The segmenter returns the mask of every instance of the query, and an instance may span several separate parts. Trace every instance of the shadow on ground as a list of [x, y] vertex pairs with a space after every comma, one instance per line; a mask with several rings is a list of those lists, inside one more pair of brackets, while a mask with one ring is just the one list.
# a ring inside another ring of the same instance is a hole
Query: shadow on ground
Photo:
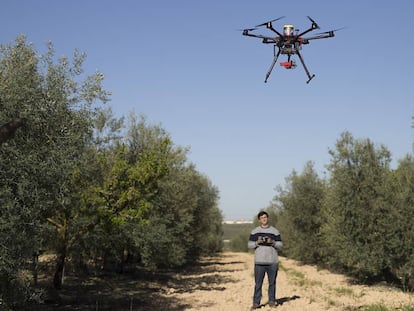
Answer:
[[295, 296], [287, 297], [283, 297], [279, 299], [277, 299], [277, 303], [278, 305], [282, 305], [287, 302], [301, 298], [299, 297], [301, 296], [293, 295]]
[[[96, 276], [80, 277], [70, 275], [65, 278], [65, 283], [62, 290], [58, 291], [49, 288], [50, 280], [44, 279], [41, 285], [48, 293], [44, 303], [40, 305], [33, 305], [23, 310], [46, 311], [56, 310], [65, 311], [83, 310], [104, 311], [114, 310], [119, 311], [140, 311], [159, 310], [182, 311], [190, 307], [170, 295], [175, 293], [192, 292], [199, 290], [225, 290], [228, 284], [236, 282], [233, 278], [221, 276], [216, 269], [219, 264], [221, 273], [225, 265], [233, 265], [236, 262], [223, 263], [217, 257], [211, 260], [200, 262], [187, 268], [184, 272], [169, 271], [157, 272], [150, 272], [133, 268], [129, 268], [121, 274], [101, 274]], [[238, 271], [235, 269], [229, 269], [223, 271]]]

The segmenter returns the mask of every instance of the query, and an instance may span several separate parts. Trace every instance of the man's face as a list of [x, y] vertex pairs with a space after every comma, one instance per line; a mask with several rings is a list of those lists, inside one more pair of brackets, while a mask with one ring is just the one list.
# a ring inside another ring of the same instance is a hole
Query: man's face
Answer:
[[267, 215], [263, 214], [265, 215], [260, 216], [259, 221], [262, 227], [263, 225], [264, 227], [268, 225], [268, 219]]

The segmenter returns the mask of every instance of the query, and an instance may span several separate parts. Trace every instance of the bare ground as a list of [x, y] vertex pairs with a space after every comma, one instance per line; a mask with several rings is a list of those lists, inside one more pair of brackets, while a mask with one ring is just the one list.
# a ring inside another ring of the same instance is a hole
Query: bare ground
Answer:
[[[58, 293], [52, 291], [47, 305], [30, 309], [33, 310], [80, 310], [173, 311], [187, 310], [192, 311], [250, 310], [254, 285], [253, 270], [253, 254], [225, 252], [218, 256], [203, 259], [199, 265], [189, 268], [185, 273], [165, 272], [159, 274], [130, 272], [122, 275], [111, 275], [94, 278], [90, 277], [82, 279], [68, 277], [63, 290]], [[391, 310], [401, 310], [402, 306], [414, 305], [414, 295], [388, 286], [375, 286], [357, 285], [345, 276], [318, 269], [314, 266], [302, 265], [295, 261], [281, 257], [281, 266], [277, 280], [277, 298], [279, 305], [276, 310], [302, 311], [341, 310], [354, 311], [368, 305], [379, 304], [385, 305]], [[267, 285], [266, 280], [263, 289], [263, 304], [267, 303]], [[262, 310], [271, 310], [270, 306], [264, 305]]]
[[[325, 270], [318, 270], [315, 266], [301, 265], [294, 261], [281, 257], [281, 268], [277, 280], [277, 299], [279, 303], [277, 310], [301, 311], [340, 310], [357, 310], [364, 306], [374, 304], [382, 304], [390, 308], [399, 309], [402, 305], [414, 304], [414, 298], [413, 294], [404, 293], [400, 290], [384, 286], [374, 286], [352, 285], [350, 279], [341, 275], [331, 273]], [[224, 278], [228, 278], [229, 282], [220, 284], [224, 289], [218, 289], [210, 291], [198, 291], [187, 293], [174, 293], [173, 289], [167, 294], [186, 303], [190, 306], [187, 310], [203, 310], [207, 311], [232, 310], [249, 310], [252, 303], [252, 298], [254, 282], [253, 275], [253, 255], [244, 253], [225, 253], [220, 257], [215, 259], [217, 263], [215, 272], [207, 272], [206, 275], [215, 274]], [[267, 284], [265, 283], [263, 289], [263, 303], [267, 303]], [[272, 310], [269, 306], [264, 306], [261, 310]], [[184, 277], [190, 279], [195, 276], [189, 275]]]

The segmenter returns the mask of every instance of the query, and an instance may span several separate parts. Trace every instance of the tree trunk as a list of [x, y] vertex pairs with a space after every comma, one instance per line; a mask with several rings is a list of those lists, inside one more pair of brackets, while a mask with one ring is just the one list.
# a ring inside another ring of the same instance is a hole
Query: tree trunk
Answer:
[[53, 281], [54, 288], [59, 290], [60, 289], [61, 289], [63, 284], [64, 278], [65, 261], [66, 257], [66, 253], [65, 249], [62, 249], [60, 253], [61, 254], [58, 254], [56, 261], [56, 268]]
[[53, 285], [55, 289], [61, 289], [63, 284], [64, 276], [65, 263], [67, 252], [69, 248], [68, 244], [69, 244], [67, 237], [67, 221], [65, 218], [61, 224], [51, 218], [48, 218], [48, 221], [56, 226], [57, 233], [59, 237], [59, 241], [60, 245], [57, 249], [56, 268], [53, 281]]
[[38, 284], [38, 269], [39, 255], [39, 251], [35, 251], [33, 255], [33, 262], [32, 266], [33, 268], [32, 272], [33, 276], [33, 280], [34, 286], [37, 286]]

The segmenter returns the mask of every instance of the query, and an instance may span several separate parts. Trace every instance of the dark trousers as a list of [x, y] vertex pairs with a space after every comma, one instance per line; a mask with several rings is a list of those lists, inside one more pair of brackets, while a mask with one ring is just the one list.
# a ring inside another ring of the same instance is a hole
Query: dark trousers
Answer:
[[269, 302], [276, 302], [276, 281], [278, 270], [278, 263], [274, 263], [269, 265], [261, 265], [255, 264], [254, 270], [255, 276], [255, 286], [253, 300], [254, 305], [260, 305], [261, 300], [262, 296], [262, 287], [265, 275], [266, 273], [268, 277], [269, 288], [268, 286], [268, 296]]

